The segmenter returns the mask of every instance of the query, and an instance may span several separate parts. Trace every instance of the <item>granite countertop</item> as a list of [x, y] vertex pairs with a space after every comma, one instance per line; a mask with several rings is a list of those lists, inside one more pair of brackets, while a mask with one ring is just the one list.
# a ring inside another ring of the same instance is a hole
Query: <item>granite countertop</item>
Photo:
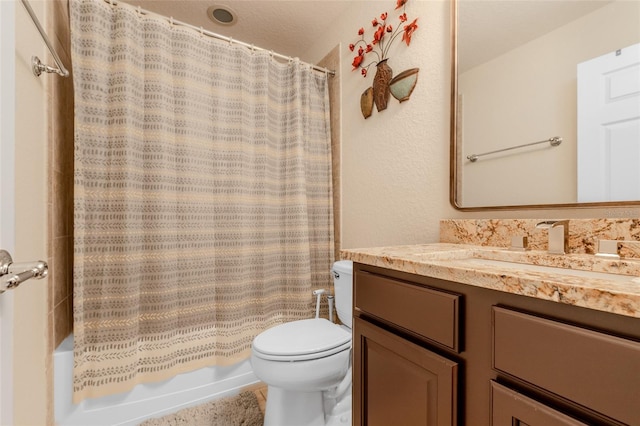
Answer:
[[614, 260], [598, 258], [593, 255], [583, 254], [551, 255], [544, 251], [511, 251], [503, 248], [460, 244], [436, 243], [430, 244], [341, 250], [342, 258], [359, 263], [491, 289], [546, 300], [632, 317], [640, 318], [640, 259], [626, 259]]

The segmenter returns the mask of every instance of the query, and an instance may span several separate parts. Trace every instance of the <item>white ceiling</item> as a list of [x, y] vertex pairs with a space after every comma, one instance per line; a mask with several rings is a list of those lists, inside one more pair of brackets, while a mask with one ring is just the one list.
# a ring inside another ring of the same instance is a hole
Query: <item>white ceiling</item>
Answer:
[[[298, 57], [307, 62], [316, 58], [305, 58], [305, 52], [321, 38], [331, 31], [330, 25], [349, 8], [361, 1], [353, 0], [123, 0], [131, 4], [161, 15], [174, 18], [198, 27], [288, 56]], [[459, 27], [461, 31], [459, 42], [459, 71], [484, 62], [607, 4], [613, 0], [459, 0]], [[228, 6], [237, 13], [237, 22], [230, 26], [217, 24], [208, 19], [206, 14], [207, 8], [215, 4]], [[385, 0], [393, 4], [393, 0]]]
[[[170, 17], [216, 33], [228, 37], [288, 56], [297, 57], [307, 61], [314, 59], [305, 57], [305, 52], [318, 41], [318, 37], [325, 37], [330, 25], [349, 7], [353, 5], [354, 0], [170, 0], [124, 0], [128, 3], [161, 15]], [[225, 5], [237, 13], [237, 22], [232, 25], [223, 25], [217, 24], [208, 19], [206, 12], [211, 5]]]
[[458, 62], [459, 72], [472, 68], [514, 48], [543, 35], [572, 21], [612, 2], [611, 0], [459, 0], [459, 21]]

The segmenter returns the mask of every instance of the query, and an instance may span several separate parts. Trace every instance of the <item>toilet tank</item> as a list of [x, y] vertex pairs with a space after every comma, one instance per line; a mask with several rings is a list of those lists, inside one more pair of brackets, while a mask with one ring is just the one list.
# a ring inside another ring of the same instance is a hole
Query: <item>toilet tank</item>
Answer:
[[353, 303], [353, 262], [349, 260], [341, 260], [343, 261], [338, 261], [333, 264], [332, 273], [334, 277], [335, 305], [338, 317], [343, 324], [350, 328], [352, 327]]

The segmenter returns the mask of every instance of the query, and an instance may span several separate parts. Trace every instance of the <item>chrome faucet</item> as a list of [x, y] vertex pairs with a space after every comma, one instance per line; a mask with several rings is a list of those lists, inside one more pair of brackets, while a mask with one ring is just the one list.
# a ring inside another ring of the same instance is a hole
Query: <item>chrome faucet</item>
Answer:
[[536, 225], [536, 229], [548, 229], [548, 253], [553, 254], [564, 254], [568, 253], [569, 231], [569, 220], [550, 220], [541, 222]]

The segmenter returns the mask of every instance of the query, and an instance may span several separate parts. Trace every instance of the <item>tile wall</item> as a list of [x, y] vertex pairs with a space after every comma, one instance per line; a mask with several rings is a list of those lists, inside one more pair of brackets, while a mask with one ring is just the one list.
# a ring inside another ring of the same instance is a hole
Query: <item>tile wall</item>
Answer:
[[[50, 272], [49, 311], [50, 354], [73, 330], [72, 306], [73, 284], [72, 276], [73, 260], [73, 169], [74, 147], [74, 116], [73, 83], [71, 76], [67, 78], [52, 74], [39, 77], [47, 79], [49, 99], [49, 149], [48, 158], [49, 164], [48, 219]], [[68, 4], [67, 0], [54, 0], [47, 3], [47, 33], [56, 51], [67, 69], [72, 73], [71, 60], [70, 31]]]

